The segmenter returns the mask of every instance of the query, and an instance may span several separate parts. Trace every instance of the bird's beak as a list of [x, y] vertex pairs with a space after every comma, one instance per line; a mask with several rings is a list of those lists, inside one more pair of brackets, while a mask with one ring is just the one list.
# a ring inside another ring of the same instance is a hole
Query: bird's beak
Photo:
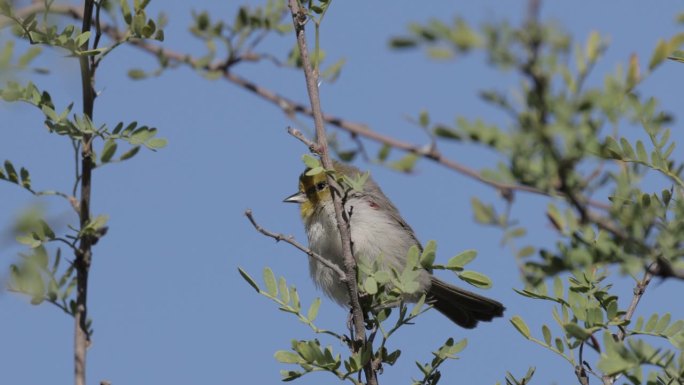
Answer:
[[296, 193], [291, 195], [284, 199], [283, 202], [290, 203], [303, 203], [306, 201], [306, 197], [304, 193], [302, 192], [298, 192]]

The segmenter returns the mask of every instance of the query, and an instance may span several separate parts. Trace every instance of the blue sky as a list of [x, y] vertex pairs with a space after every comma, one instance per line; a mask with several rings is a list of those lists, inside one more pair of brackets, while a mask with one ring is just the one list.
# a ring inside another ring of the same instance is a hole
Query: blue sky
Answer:
[[[105, 167], [94, 173], [93, 213], [110, 215], [110, 233], [95, 247], [89, 298], [95, 333], [88, 359], [88, 383], [110, 380], [114, 384], [278, 383], [281, 366], [273, 358], [274, 351], [289, 348], [290, 339], [311, 338], [308, 328], [257, 294], [237, 275], [238, 265], [258, 278], [266, 265], [297, 286], [305, 305], [320, 295], [309, 280], [306, 256], [256, 233], [241, 213], [249, 207], [262, 226], [305, 240], [297, 208], [280, 202], [296, 190], [304, 147], [284, 132], [292, 122], [275, 107], [224, 81], [207, 81], [185, 67], [170, 71], [157, 78], [131, 82], [125, 73], [131, 68], [155, 69], [154, 59], [132, 48], [116, 50], [98, 71], [96, 123], [137, 122], [157, 127], [170, 145], [157, 153], [143, 151], [131, 161]], [[511, 91], [516, 79], [489, 69], [480, 55], [444, 62], [430, 62], [419, 51], [395, 53], [387, 49], [389, 37], [405, 33], [408, 23], [460, 15], [474, 23], [493, 19], [520, 22], [526, 1], [486, 1], [378, 2], [337, 0], [326, 17], [321, 38], [330, 61], [347, 58], [339, 82], [320, 86], [324, 111], [366, 124], [378, 131], [422, 144], [428, 139], [405, 118], [427, 108], [433, 120], [450, 123], [459, 115], [505, 124], [505, 118], [478, 100], [477, 90], [496, 87]], [[444, 365], [443, 382], [490, 384], [503, 380], [506, 370], [522, 376], [529, 366], [537, 366], [536, 383], [568, 383], [576, 381], [570, 365], [522, 338], [506, 319], [521, 314], [538, 336], [542, 323], [553, 323], [548, 305], [519, 297], [512, 289], [521, 287], [511, 250], [500, 246], [501, 232], [474, 224], [469, 201], [472, 196], [502, 206], [494, 190], [423, 160], [413, 176], [402, 175], [362, 162], [397, 206], [423, 242], [434, 238], [438, 244], [438, 260], [444, 261], [463, 250], [473, 248], [480, 253], [472, 267], [492, 277], [495, 286], [485, 293], [507, 304], [506, 318], [470, 331], [458, 329], [434, 311], [397, 335], [394, 346], [404, 351], [397, 366], [385, 368], [381, 383], [406, 383], [419, 372], [412, 361], [424, 361], [448, 337], [470, 340], [460, 359]], [[0, 369], [5, 384], [25, 385], [72, 381], [72, 320], [50, 305], [32, 307], [26, 299], [0, 290]], [[611, 46], [589, 82], [595, 85], [620, 62], [636, 52], [645, 66], [657, 40], [678, 31], [673, 19], [682, 7], [678, 1], [582, 1], [544, 3], [542, 17], [558, 21], [582, 43], [593, 29], [610, 37]], [[0, 157], [29, 168], [36, 188], [70, 190], [73, 168], [69, 142], [46, 133], [40, 114], [27, 106], [0, 104], [3, 124]], [[166, 1], [152, 1], [150, 15], [162, 10], [170, 16], [164, 45], [177, 51], [201, 54], [204, 47], [188, 33], [192, 11], [208, 10], [214, 18], [232, 19], [237, 6], [262, 1]], [[32, 79], [41, 87], [51, 91], [58, 108], [81, 99], [77, 62], [48, 50], [40, 60], [53, 74]], [[0, 280], [21, 249], [7, 235], [16, 214], [37, 201], [15, 186], [0, 183]], [[264, 63], [239, 65], [234, 72], [300, 102], [306, 100], [302, 73]], [[523, 243], [550, 246], [553, 235], [543, 216], [548, 200], [518, 194], [512, 215], [531, 228]], [[681, 107], [673, 79], [680, 79], [684, 66], [668, 62], [642, 86], [642, 92], [659, 96], [665, 108], [676, 113]], [[493, 165], [496, 158], [488, 152], [463, 146], [444, 146], [446, 156], [476, 168]], [[667, 282], [650, 287], [638, 312], [647, 315], [666, 304], [663, 295], [682, 288], [681, 283]], [[347, 311], [324, 298], [317, 324], [325, 329], [343, 330]], [[77, 219], [60, 199], [43, 199], [52, 225], [63, 230]], [[266, 39], [261, 50], [285, 53], [294, 42], [290, 37]], [[325, 374], [313, 374], [297, 381], [302, 385], [334, 382]], [[629, 278], [617, 282], [625, 307], [631, 290]], [[345, 350], [339, 343], [323, 340], [337, 351]], [[675, 317], [684, 318], [683, 309], [670, 309]], [[456, 283], [457, 278], [446, 274], [441, 277]], [[675, 128], [673, 139], [683, 139]]]

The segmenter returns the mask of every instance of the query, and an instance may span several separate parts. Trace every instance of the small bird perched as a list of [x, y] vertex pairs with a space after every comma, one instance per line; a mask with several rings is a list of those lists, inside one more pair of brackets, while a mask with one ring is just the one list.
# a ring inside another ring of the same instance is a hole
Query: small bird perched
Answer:
[[[362, 191], [351, 190], [345, 199], [345, 212], [351, 212], [349, 227], [355, 258], [363, 257], [373, 259], [381, 258], [380, 269], [401, 271], [405, 268], [409, 249], [413, 246], [421, 247], [414, 232], [401, 216], [396, 208], [371, 178], [365, 181]], [[298, 203], [307, 234], [310, 250], [343, 268], [344, 265], [342, 248], [333, 205], [331, 191], [324, 172], [313, 175], [306, 175], [306, 171], [300, 176], [298, 192], [286, 198], [284, 202]], [[505, 307], [499, 302], [449, 284], [433, 276], [429, 271], [421, 269], [417, 279], [420, 289], [415, 293], [404, 297], [405, 301], [416, 302], [425, 292], [427, 299], [436, 309], [458, 325], [465, 328], [474, 328], [479, 321], [490, 321], [495, 317], [502, 317]], [[311, 257], [309, 261], [310, 272], [315, 283], [321, 289], [331, 298], [343, 306], [349, 304], [348, 292], [345, 285], [334, 271], [315, 259]], [[352, 166], [334, 162], [334, 168], [337, 173], [353, 178], [361, 175], [361, 171]]]

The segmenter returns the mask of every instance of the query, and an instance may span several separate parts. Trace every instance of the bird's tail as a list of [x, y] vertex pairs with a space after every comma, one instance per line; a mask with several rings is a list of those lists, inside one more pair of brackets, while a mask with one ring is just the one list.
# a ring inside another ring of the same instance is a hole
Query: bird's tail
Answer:
[[432, 276], [430, 289], [428, 292], [428, 299], [432, 301], [432, 306], [459, 326], [470, 329], [475, 327], [479, 321], [490, 321], [495, 317], [502, 317], [505, 307], [499, 302], [455, 286], [451, 285]]

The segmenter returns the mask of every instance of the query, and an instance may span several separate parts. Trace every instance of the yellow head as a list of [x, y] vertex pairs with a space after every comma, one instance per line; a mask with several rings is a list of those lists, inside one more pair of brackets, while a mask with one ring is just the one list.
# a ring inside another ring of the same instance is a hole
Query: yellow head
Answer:
[[[306, 175], [309, 169], [300, 175], [298, 192], [284, 199], [284, 202], [300, 204], [300, 212], [303, 220], [305, 221], [313, 215], [316, 209], [322, 205], [331, 201], [331, 191], [328, 185], [326, 173], [322, 172], [314, 175]], [[333, 165], [335, 170], [343, 175], [354, 176], [361, 173], [357, 168], [336, 162]]]

